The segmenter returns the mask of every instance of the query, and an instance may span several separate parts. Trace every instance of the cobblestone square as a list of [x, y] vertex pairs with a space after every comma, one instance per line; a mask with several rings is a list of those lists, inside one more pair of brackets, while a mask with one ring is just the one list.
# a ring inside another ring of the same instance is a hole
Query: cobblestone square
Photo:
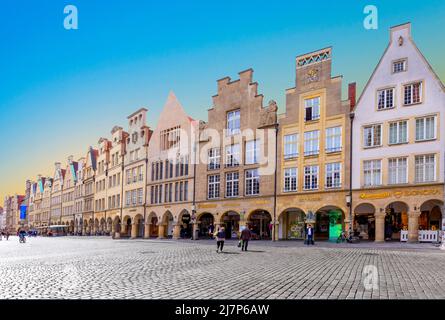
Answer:
[[[191, 241], [157, 240], [113, 240], [109, 238], [91, 237], [29, 238], [26, 244], [19, 244], [17, 237], [12, 237], [7, 241], [0, 241], [0, 298], [5, 299], [204, 299], [432, 299], [445, 298], [445, 252], [429, 244], [420, 245], [398, 244], [369, 244], [343, 245], [319, 242], [314, 246], [306, 247], [300, 242], [275, 242], [251, 241], [248, 253], [240, 251], [236, 241], [226, 241], [223, 253], [216, 253], [215, 242], [210, 240]], [[378, 272], [378, 288], [365, 290], [363, 268], [368, 265], [375, 266]]]

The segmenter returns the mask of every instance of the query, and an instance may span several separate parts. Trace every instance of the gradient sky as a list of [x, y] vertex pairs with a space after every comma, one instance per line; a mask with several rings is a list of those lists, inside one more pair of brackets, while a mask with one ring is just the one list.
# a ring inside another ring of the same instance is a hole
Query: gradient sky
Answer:
[[[259, 92], [265, 94], [264, 104], [272, 98], [277, 101], [281, 113], [284, 109], [284, 90], [295, 85], [295, 56], [333, 45], [333, 75], [344, 75], [344, 89], [348, 82], [357, 82], [358, 90], [362, 89], [388, 43], [390, 26], [410, 21], [414, 39], [441, 79], [445, 80], [445, 42], [442, 34], [445, 29], [445, 4], [444, 0], [428, 1], [409, 0], [375, 1], [278, 1], [202, 1], [70, 0], [2, 0], [0, 4], [0, 151], [0, 194], [1, 204], [5, 194], [23, 193], [26, 178], [36, 179], [37, 174], [53, 175], [54, 162], [59, 161], [65, 165], [69, 154], [77, 158], [85, 155], [89, 145], [96, 146], [100, 136], [109, 137], [111, 128], [115, 125], [126, 127], [126, 116], [142, 106], [149, 108], [148, 124], [154, 127], [170, 90], [174, 91], [188, 113], [194, 118], [208, 120], [206, 111], [211, 105], [211, 96], [216, 93], [216, 80], [225, 76], [237, 78], [237, 73], [250, 67], [254, 69], [254, 78], [259, 84]], [[379, 11], [379, 30], [363, 29], [363, 8], [368, 4], [376, 5]], [[79, 30], [65, 30], [63, 8], [69, 4], [76, 5], [79, 11]]]

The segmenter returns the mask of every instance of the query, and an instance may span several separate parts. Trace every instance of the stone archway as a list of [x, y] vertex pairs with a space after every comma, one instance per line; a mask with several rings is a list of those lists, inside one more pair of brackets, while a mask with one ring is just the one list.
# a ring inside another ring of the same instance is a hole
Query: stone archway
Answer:
[[298, 208], [289, 208], [281, 212], [278, 218], [279, 223], [278, 228], [278, 236], [277, 234], [279, 240], [303, 240], [305, 235], [305, 215], [304, 211]]
[[122, 227], [121, 220], [119, 216], [115, 216], [114, 221], [113, 219], [112, 232], [113, 234], [111, 235], [115, 236], [120, 237], [120, 235], [122, 231]]
[[225, 229], [226, 239], [228, 239], [237, 238], [238, 236], [240, 224], [240, 214], [234, 211], [227, 211], [221, 216], [221, 220], [220, 220], [222, 227], [223, 225]]
[[83, 235], [88, 235], [89, 229], [89, 225], [88, 220], [85, 219], [83, 222]]
[[189, 239], [193, 237], [193, 223], [191, 215], [186, 209], [183, 209], [180, 214], [179, 213], [177, 224], [178, 222], [179, 231], [178, 229], [179, 233], [175, 236], [184, 239]]
[[408, 230], [408, 220], [409, 206], [405, 202], [399, 201], [395, 201], [387, 205], [385, 209], [385, 216], [384, 239], [387, 241], [395, 240], [400, 242], [402, 230]]
[[93, 235], [99, 235], [100, 229], [100, 224], [99, 219], [95, 218], [94, 223], [93, 231]]
[[88, 230], [87, 232], [89, 236], [93, 235], [94, 226], [94, 222], [92, 218], [90, 218], [88, 222]]
[[106, 229], [106, 222], [105, 218], [101, 218], [100, 223], [100, 235], [105, 235]]
[[143, 216], [140, 214], [137, 214], [133, 220], [133, 223], [131, 227], [131, 238], [142, 238], [144, 235], [144, 229]]
[[215, 221], [214, 217], [211, 213], [207, 212], [204, 212], [199, 215], [197, 219], [198, 225], [199, 225], [199, 229], [198, 238], [207, 239], [213, 239], [213, 233], [215, 232], [214, 221]]
[[69, 224], [69, 230], [70, 234], [74, 235], [75, 231], [75, 221], [73, 220], [71, 220]]
[[376, 223], [375, 214], [376, 210], [373, 204], [367, 203], [361, 203], [354, 208], [354, 219], [353, 228], [354, 236], [358, 237], [362, 240], [368, 240], [372, 241], [376, 239]]
[[109, 217], [107, 218], [106, 227], [106, 235], [110, 235], [111, 231], [112, 233], [113, 225], [113, 221], [111, 217]]
[[421, 213], [419, 219], [419, 230], [427, 230], [436, 231], [436, 230], [440, 231], [445, 229], [445, 225], [443, 225], [444, 221], [442, 220], [445, 218], [442, 213], [442, 209], [444, 205], [443, 201], [435, 199], [431, 199], [433, 200], [428, 200], [423, 203], [420, 207], [420, 211]]
[[148, 228], [148, 230], [146, 230], [146, 236], [144, 237], [155, 238], [159, 236], [159, 231], [158, 218], [155, 212], [151, 212], [148, 216], [146, 223], [146, 228]]
[[332, 206], [328, 205], [321, 208], [316, 211], [316, 222], [314, 228], [314, 238], [320, 240], [328, 240], [332, 242], [336, 242], [338, 238], [341, 234], [344, 229], [344, 218], [345, 216], [343, 210], [336, 206]]
[[173, 237], [173, 233], [174, 221], [173, 215], [170, 211], [166, 211], [163, 215], [161, 220], [161, 224], [159, 226], [159, 237], [162, 238], [171, 238]]
[[247, 220], [247, 225], [252, 232], [252, 239], [266, 240], [270, 240], [272, 237], [272, 233], [271, 235], [272, 230], [271, 225], [272, 219], [271, 215], [267, 210], [258, 209], [253, 211], [248, 215]]
[[126, 216], [123, 218], [122, 229], [121, 235], [125, 237], [131, 237], [131, 228], [132, 220], [130, 216]]

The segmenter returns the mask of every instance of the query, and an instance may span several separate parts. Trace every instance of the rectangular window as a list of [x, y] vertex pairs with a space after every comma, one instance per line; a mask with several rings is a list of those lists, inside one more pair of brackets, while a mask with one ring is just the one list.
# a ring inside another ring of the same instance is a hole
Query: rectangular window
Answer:
[[232, 145], [226, 146], [226, 167], [234, 167], [239, 165], [240, 163], [240, 146], [239, 144], [236, 144]]
[[152, 163], [151, 168], [151, 181], [155, 181], [155, 174], [154, 176], [155, 169], [155, 165], [156, 164]]
[[180, 182], [179, 193], [179, 201], [183, 201], [183, 182]]
[[159, 201], [158, 197], [159, 195], [159, 188], [157, 184], [154, 189], [154, 202], [156, 205]]
[[[162, 161], [159, 163], [160, 167], [160, 171], [159, 173], [161, 181], [163, 178], [163, 163]], [[142, 182], [142, 177], [141, 180]]]
[[436, 180], [436, 172], [435, 155], [434, 154], [430, 155], [420, 155], [415, 157], [415, 181], [419, 183], [428, 182], [432, 182]]
[[341, 187], [341, 163], [330, 163], [326, 164], [326, 171], [325, 184], [326, 188], [337, 188]]
[[178, 195], [179, 191], [179, 183], [176, 182], [175, 185], [175, 202], [179, 201], [179, 193]]
[[143, 169], [142, 171], [143, 167], [141, 166], [139, 166], [138, 169], [138, 179], [139, 181], [143, 181]]
[[168, 171], [169, 167], [169, 160], [165, 160], [165, 178], [167, 179], [169, 176], [168, 172], [169, 170]]
[[309, 131], [304, 133], [304, 155], [306, 156], [313, 155], [317, 155], [319, 152], [319, 130], [314, 130], [316, 131]]
[[185, 181], [184, 184], [184, 201], [188, 201], [188, 181]]
[[150, 203], [153, 204], [154, 204], [154, 186], [151, 186], [150, 191]]
[[284, 192], [298, 191], [297, 190], [297, 184], [298, 186], [297, 179], [297, 168], [286, 168], [284, 171]]
[[232, 135], [240, 133], [240, 111], [239, 109], [227, 113], [227, 135]]
[[164, 202], [168, 202], [168, 197], [169, 193], [168, 184], [165, 184], [164, 187]]
[[377, 106], [378, 110], [390, 109], [394, 107], [394, 88], [389, 88], [391, 89], [387, 89], [379, 90], [377, 91], [378, 101], [378, 102]]
[[141, 188], [139, 189], [138, 190], [138, 204], [142, 204], [143, 202], [143, 189]]
[[408, 128], [407, 121], [400, 121], [396, 122], [390, 123], [389, 128], [389, 144], [397, 144], [404, 143], [408, 142]]
[[421, 102], [422, 90], [422, 82], [417, 82], [411, 84], [405, 85], [403, 86], [404, 94], [404, 105], [410, 105], [414, 104], [419, 103]]
[[248, 195], [258, 195], [260, 191], [260, 179], [258, 169], [251, 169], [245, 171], [245, 194]]
[[167, 129], [160, 132], [160, 142], [161, 150], [167, 150], [171, 148], [174, 148], [179, 147], [180, 143], [180, 126], [179, 126]]
[[284, 136], [284, 159], [289, 159], [294, 158], [298, 156], [298, 134], [290, 134]]
[[400, 60], [393, 62], [393, 73], [397, 73], [401, 72], [406, 71], [406, 59], [402, 59], [404, 60]]
[[208, 199], [210, 199], [219, 198], [220, 194], [220, 176], [218, 175], [212, 175], [208, 176]]
[[382, 175], [381, 164], [381, 160], [369, 160], [363, 162], [364, 174], [364, 186], [377, 186], [382, 184]]
[[400, 158], [393, 158], [388, 160], [388, 167], [389, 173], [388, 171], [389, 176], [388, 181], [389, 184], [403, 184], [408, 182], [407, 179], [407, 170], [408, 168], [407, 163], [407, 159], [406, 157], [402, 157]]
[[131, 193], [130, 191], [126, 191], [126, 206], [129, 206], [131, 202]]
[[173, 161], [170, 161], [169, 164], [169, 178], [172, 178], [173, 177], [173, 173], [174, 169]]
[[159, 162], [156, 162], [155, 167], [155, 179], [156, 181], [159, 180]]
[[189, 173], [189, 160], [188, 156], [186, 157], [184, 157], [184, 174], [186, 177]]
[[260, 157], [259, 148], [259, 140], [254, 140], [250, 141], [246, 141], [245, 158], [245, 164], [247, 165], [251, 164], [255, 164], [259, 162], [259, 155]]
[[317, 166], [308, 166], [304, 167], [304, 190], [313, 190], [318, 189], [318, 181], [319, 167]]
[[127, 170], [126, 173], [127, 177], [126, 181], [127, 179], [127, 184], [130, 184], [131, 182], [131, 170]]
[[342, 147], [342, 134], [341, 129], [343, 128], [339, 126], [337, 127], [327, 128], [326, 131], [326, 151], [327, 153], [332, 152], [336, 152], [341, 151]]
[[320, 118], [320, 97], [314, 97], [316, 98], [306, 99], [305, 102], [305, 121], [309, 121], [316, 120]]
[[416, 141], [431, 140], [436, 138], [436, 116], [427, 116], [429, 117], [417, 118], [416, 121]]
[[226, 173], [226, 197], [237, 197], [239, 194], [239, 173], [237, 172], [229, 172], [231, 173]]
[[173, 183], [170, 183], [169, 186], [169, 202], [172, 202], [173, 200]]
[[365, 126], [364, 129], [364, 146], [367, 147], [372, 147], [381, 146], [382, 144], [381, 138], [382, 136], [381, 131], [382, 127], [380, 123], [375, 125]]

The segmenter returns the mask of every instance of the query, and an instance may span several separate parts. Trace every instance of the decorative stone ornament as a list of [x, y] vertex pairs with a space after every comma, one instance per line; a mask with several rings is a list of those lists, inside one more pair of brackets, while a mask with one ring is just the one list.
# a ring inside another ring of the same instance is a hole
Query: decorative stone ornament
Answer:
[[403, 44], [404, 39], [403, 38], [401, 35], [398, 40], [399, 47], [400, 46], [404, 45]]

